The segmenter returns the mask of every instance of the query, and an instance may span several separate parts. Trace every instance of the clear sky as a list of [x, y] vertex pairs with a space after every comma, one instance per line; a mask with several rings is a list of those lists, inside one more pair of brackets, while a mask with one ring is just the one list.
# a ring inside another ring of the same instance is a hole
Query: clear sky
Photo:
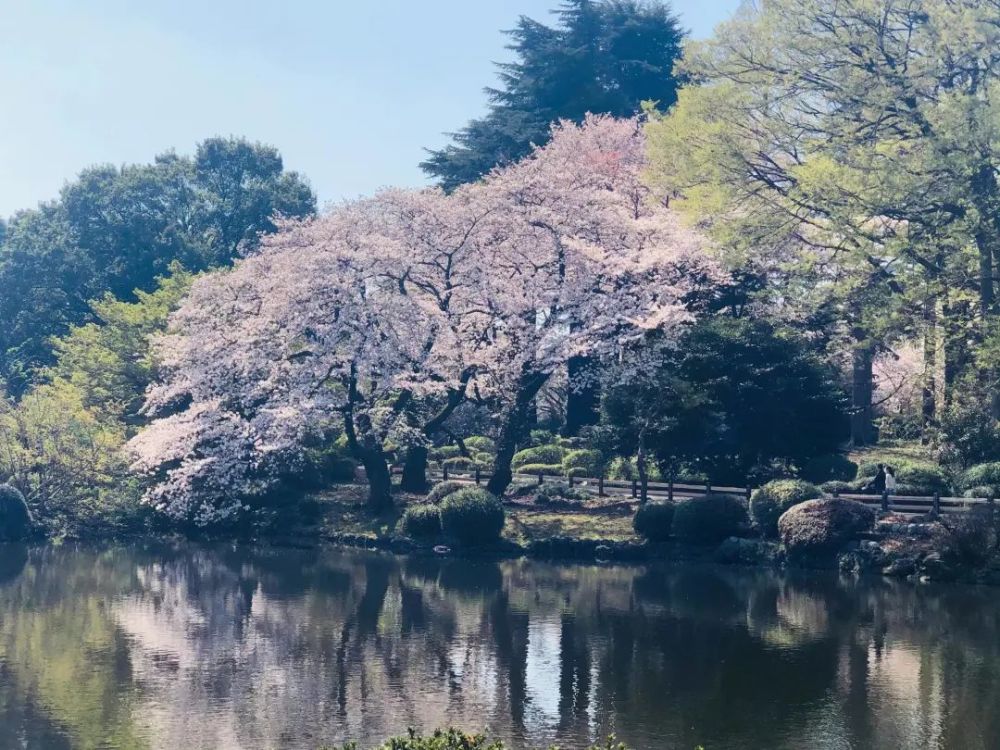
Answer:
[[[520, 13], [544, 20], [559, 0], [145, 0], [0, 0], [0, 217], [56, 196], [60, 186], [89, 164], [147, 162], [166, 149], [189, 154], [197, 142], [212, 135], [241, 135], [278, 146], [288, 167], [308, 175], [322, 202], [366, 194], [384, 185], [420, 185], [425, 181], [417, 166], [426, 147], [439, 147], [448, 140], [444, 134], [484, 111], [483, 86], [496, 82], [491, 62], [507, 58], [500, 29], [510, 28]], [[740, 0], [673, 0], [684, 26], [701, 38], [736, 8]]]

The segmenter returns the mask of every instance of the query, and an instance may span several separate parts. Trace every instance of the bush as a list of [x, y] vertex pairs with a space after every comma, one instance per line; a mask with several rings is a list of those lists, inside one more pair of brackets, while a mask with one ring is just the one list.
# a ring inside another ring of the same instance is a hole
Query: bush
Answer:
[[535, 475], [540, 474], [544, 474], [548, 476], [560, 476], [562, 473], [562, 464], [527, 464], [513, 470], [519, 473]]
[[781, 516], [778, 523], [779, 534], [790, 557], [799, 558], [834, 553], [845, 543], [873, 526], [876, 516], [874, 509], [854, 501], [830, 498], [805, 501], [792, 507]]
[[555, 439], [555, 434], [549, 430], [535, 429], [530, 432], [530, 446], [541, 446], [552, 443]]
[[1000, 462], [989, 462], [972, 466], [963, 473], [960, 482], [961, 489], [968, 489], [976, 487], [996, 487], [1000, 486]]
[[476, 452], [473, 456], [476, 466], [482, 469], [492, 469], [494, 458], [493, 454], [485, 452]]
[[465, 472], [474, 470], [476, 467], [475, 461], [471, 458], [463, 456], [456, 456], [442, 460], [442, 465], [450, 470], [455, 471]]
[[637, 534], [653, 542], [660, 542], [665, 541], [670, 537], [674, 515], [674, 505], [670, 503], [654, 503], [650, 502], [639, 506], [633, 519], [633, 527]]
[[566, 451], [562, 459], [562, 471], [567, 475], [580, 476], [596, 477], [600, 474], [603, 462], [603, 457], [599, 450], [588, 449], [575, 449]]
[[985, 563], [998, 546], [998, 529], [997, 518], [992, 508], [979, 506], [962, 513], [941, 515], [940, 523], [947, 533], [946, 548], [949, 556], [964, 564], [979, 565]]
[[820, 487], [823, 493], [828, 495], [841, 494], [848, 494], [857, 492], [859, 489], [856, 482], [851, 482], [835, 480], [822, 483]]
[[542, 445], [519, 451], [513, 455], [511, 464], [513, 469], [517, 470], [526, 465], [559, 465], [557, 472], [561, 471], [561, 464], [563, 457], [564, 451], [561, 447], [554, 445]]
[[412, 537], [421, 538], [431, 538], [441, 535], [441, 521], [438, 506], [431, 504], [410, 505], [404, 513], [401, 522], [404, 533]]
[[704, 496], [687, 499], [677, 504], [674, 513], [672, 530], [674, 535], [687, 541], [703, 543], [717, 543], [730, 536], [737, 534], [746, 524], [748, 520], [747, 512], [742, 501], [734, 496], [721, 494], [709, 494]]
[[[507, 746], [502, 741], [493, 739], [483, 735], [470, 735], [455, 729], [435, 730], [433, 734], [428, 736], [418, 735], [412, 728], [407, 736], [392, 738], [372, 750], [504, 750]], [[605, 744], [590, 746], [586, 750], [628, 750], [625, 746], [616, 742], [615, 737], [609, 737]], [[359, 750], [356, 743], [348, 743], [339, 750]], [[326, 747], [324, 750], [335, 750]], [[550, 750], [556, 750], [553, 746]]]
[[440, 513], [442, 529], [446, 534], [459, 540], [462, 544], [471, 545], [494, 542], [498, 539], [503, 527], [505, 519], [503, 507], [497, 498], [484, 490], [474, 487], [466, 487], [445, 497], [440, 506]]
[[461, 455], [461, 451], [458, 445], [443, 445], [430, 450], [430, 456], [436, 459], [441, 460], [457, 457]]
[[314, 447], [310, 447], [305, 450], [304, 465], [296, 480], [296, 484], [307, 490], [322, 489], [331, 484], [352, 482], [354, 480], [357, 462], [349, 456], [341, 446], [336, 444]]
[[[638, 473], [635, 457], [628, 458], [616, 457], [609, 463], [606, 476], [608, 479], [630, 481], [634, 479], [638, 479]], [[647, 466], [648, 479], [652, 482], [658, 482], [665, 481], [658, 466], [652, 463]]]
[[14, 487], [3, 483], [0, 487], [0, 540], [7, 541], [20, 541], [27, 537], [31, 530], [32, 520], [23, 494]]
[[809, 482], [818, 483], [830, 481], [840, 481], [849, 482], [857, 477], [858, 465], [842, 454], [836, 453], [815, 457], [805, 463], [801, 470], [801, 476]]
[[447, 496], [465, 487], [464, 483], [453, 481], [443, 481], [435, 485], [428, 493], [427, 498], [428, 502], [436, 503], [442, 500]]
[[491, 438], [484, 436], [472, 436], [464, 440], [466, 447], [471, 451], [484, 453], [495, 454], [496, 450], [495, 442]]
[[988, 498], [990, 497], [997, 498], [998, 494], [996, 486], [975, 486], [967, 489], [962, 493], [962, 498]]
[[764, 536], [773, 537], [777, 536], [778, 530], [777, 526], [779, 517], [791, 507], [804, 501], [819, 498], [822, 493], [815, 485], [800, 480], [784, 479], [769, 482], [753, 492], [750, 500], [749, 509], [750, 516], [754, 524]]
[[946, 474], [940, 466], [929, 462], [895, 458], [889, 456], [882, 458], [874, 458], [861, 463], [858, 470], [858, 477], [869, 480], [877, 474], [877, 467], [879, 463], [892, 467], [897, 481], [897, 495], [932, 495], [936, 493], [947, 495], [950, 490], [950, 483]]

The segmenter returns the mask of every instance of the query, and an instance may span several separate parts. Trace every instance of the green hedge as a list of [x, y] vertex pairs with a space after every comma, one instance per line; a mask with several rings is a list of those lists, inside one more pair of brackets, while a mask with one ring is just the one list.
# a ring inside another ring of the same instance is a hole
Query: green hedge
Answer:
[[433, 448], [429, 453], [431, 457], [440, 460], [457, 457], [461, 455], [461, 451], [458, 445], [444, 445]]
[[465, 545], [475, 545], [495, 542], [499, 537], [504, 525], [505, 517], [502, 505], [496, 497], [482, 489], [475, 487], [466, 487], [445, 497], [440, 506], [441, 525], [444, 533], [456, 539]]
[[858, 465], [842, 454], [837, 453], [814, 457], [806, 462], [801, 468], [801, 476], [809, 482], [818, 483], [830, 481], [841, 481], [848, 482], [854, 480], [858, 473]]
[[443, 499], [448, 495], [453, 493], [467, 486], [463, 483], [452, 481], [443, 481], [435, 485], [430, 491], [427, 496], [428, 501], [433, 502], [438, 502]]
[[742, 530], [748, 522], [747, 512], [742, 501], [734, 496], [721, 494], [711, 494], [684, 500], [675, 506], [672, 530], [675, 536], [688, 542], [705, 543], [718, 543]]
[[960, 482], [961, 489], [967, 490], [976, 487], [989, 487], [993, 488], [1000, 487], [1000, 462], [990, 462], [972, 466], [963, 473]]
[[562, 475], [562, 464], [527, 464], [513, 470], [520, 473], [536, 475], [540, 473], [550, 476], [558, 476]]
[[401, 522], [403, 531], [409, 536], [419, 538], [431, 538], [439, 536], [441, 532], [441, 523], [439, 510], [437, 506], [432, 504], [410, 505], [404, 513]]
[[600, 451], [589, 449], [575, 449], [566, 451], [562, 459], [562, 469], [568, 476], [570, 471], [581, 470], [585, 473], [575, 474], [578, 476], [587, 476], [596, 477], [601, 473], [603, 462], [603, 457]]
[[555, 445], [541, 445], [521, 450], [514, 454], [511, 464], [515, 470], [519, 470], [521, 466], [532, 464], [561, 465], [565, 450], [560, 447]]
[[654, 503], [650, 502], [639, 506], [633, 519], [633, 527], [637, 534], [653, 542], [660, 542], [668, 540], [671, 534], [675, 508], [672, 503]]
[[454, 457], [445, 459], [442, 463], [442, 465], [450, 470], [457, 471], [473, 471], [476, 467], [476, 462], [471, 458], [463, 456], [456, 456]]
[[749, 514], [755, 526], [764, 536], [776, 537], [778, 533], [778, 520], [783, 513], [793, 506], [804, 501], [818, 498], [823, 494], [815, 485], [801, 480], [784, 479], [769, 482], [754, 491], [751, 496], [749, 507]]

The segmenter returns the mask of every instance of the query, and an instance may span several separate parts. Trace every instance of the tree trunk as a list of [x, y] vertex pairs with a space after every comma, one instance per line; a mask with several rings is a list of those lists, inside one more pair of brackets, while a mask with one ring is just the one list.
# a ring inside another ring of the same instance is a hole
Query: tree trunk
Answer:
[[936, 382], [938, 334], [937, 328], [937, 297], [930, 294], [924, 301], [923, 308], [923, 322], [924, 326], [923, 345], [923, 374], [921, 411], [922, 415], [922, 440], [925, 444], [929, 439], [929, 429], [936, 423]]
[[979, 257], [979, 297], [981, 311], [984, 323], [995, 309], [993, 258], [994, 251], [997, 247], [997, 231], [994, 221], [997, 208], [997, 183], [992, 163], [987, 162], [982, 165], [971, 178], [971, 197], [979, 215], [979, 221], [974, 233]]
[[404, 492], [425, 493], [429, 488], [429, 483], [427, 479], [428, 451], [427, 447], [421, 446], [411, 446], [407, 451], [404, 463], [400, 487]]
[[645, 429], [639, 431], [636, 461], [640, 487], [640, 504], [646, 504], [648, 497], [648, 474], [646, 461], [645, 438]]
[[873, 393], [873, 349], [872, 344], [855, 334], [856, 342], [852, 350], [852, 373], [850, 435], [851, 445], [857, 447], [871, 445], [875, 442], [875, 432], [873, 422], [872, 397]]
[[515, 402], [503, 418], [497, 441], [497, 450], [493, 473], [487, 485], [487, 490], [498, 497], [504, 495], [512, 480], [511, 463], [518, 445], [531, 425], [531, 414], [533, 410], [535, 396], [547, 380], [547, 374], [524, 373], [520, 376]]
[[[563, 432], [564, 436], [576, 436], [582, 427], [597, 424], [599, 420], [600, 388], [596, 382], [590, 382], [586, 377], [586, 373], [593, 365], [593, 359], [580, 356], [570, 358], [567, 365], [568, 377], [565, 422]], [[574, 383], [578, 383], [582, 378], [587, 381], [575, 388]]]
[[391, 476], [386, 458], [382, 451], [360, 448], [354, 452], [355, 456], [361, 463], [365, 470], [369, 489], [368, 506], [371, 511], [378, 513], [392, 506], [391, 489]]

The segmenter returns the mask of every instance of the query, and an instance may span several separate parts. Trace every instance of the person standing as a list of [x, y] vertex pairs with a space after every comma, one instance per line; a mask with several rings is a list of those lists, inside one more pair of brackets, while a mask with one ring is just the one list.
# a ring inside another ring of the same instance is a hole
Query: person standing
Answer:
[[893, 468], [886, 465], [884, 473], [885, 476], [884, 483], [885, 492], [889, 495], [894, 495], [896, 491], [897, 483]]
[[875, 494], [880, 495], [886, 490], [886, 474], [884, 465], [880, 463], [877, 466], [877, 472], [871, 483], [869, 485], [869, 490]]

